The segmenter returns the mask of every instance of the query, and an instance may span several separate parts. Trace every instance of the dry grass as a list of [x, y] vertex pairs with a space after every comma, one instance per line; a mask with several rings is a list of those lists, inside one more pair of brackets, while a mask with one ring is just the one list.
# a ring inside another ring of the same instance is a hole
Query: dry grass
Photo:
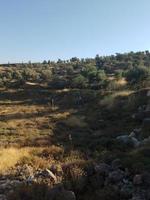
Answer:
[[0, 173], [2, 173], [6, 171], [10, 168], [15, 166], [23, 157], [29, 157], [29, 149], [25, 148], [21, 149], [13, 148], [9, 148], [7, 149], [0, 149]]
[[6, 172], [8, 170], [15, 167], [16, 164], [21, 164], [21, 165], [25, 164], [29, 164], [38, 169], [41, 168], [45, 168], [48, 166], [50, 166], [50, 164], [58, 162], [59, 164], [59, 159], [56, 158], [60, 157], [64, 153], [64, 149], [60, 147], [54, 145], [50, 147], [35, 147], [17, 148], [1, 148], [0, 151], [0, 173], [2, 174]]
[[119, 85], [122, 86], [128, 85], [127, 84], [127, 82], [125, 78], [123, 78], [115, 82]]
[[100, 105], [103, 106], [109, 106], [109, 107], [113, 106], [114, 102], [115, 99], [120, 96], [121, 97], [126, 97], [132, 94], [134, 91], [128, 90], [123, 90], [125, 91], [114, 92], [111, 94], [106, 95], [100, 102]]

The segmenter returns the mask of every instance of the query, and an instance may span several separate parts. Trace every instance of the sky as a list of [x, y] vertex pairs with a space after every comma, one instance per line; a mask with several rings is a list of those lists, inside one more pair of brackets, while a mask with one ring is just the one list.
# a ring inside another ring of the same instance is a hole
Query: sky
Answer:
[[80, 58], [95, 57], [96, 54], [102, 55], [107, 55], [132, 51], [137, 51], [150, 50], [150, 0], [0, 0], [0, 63], [29, 62], [27, 61], [37, 62], [47, 60], [68, 59], [75, 56]]

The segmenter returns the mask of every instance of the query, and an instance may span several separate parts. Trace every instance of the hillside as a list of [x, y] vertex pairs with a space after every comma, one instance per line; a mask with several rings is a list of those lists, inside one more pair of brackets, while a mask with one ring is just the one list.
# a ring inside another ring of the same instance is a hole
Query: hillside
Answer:
[[16, 64], [0, 65], [0, 71], [0, 146], [0, 199], [3, 200], [57, 200], [61, 199], [68, 200], [95, 200], [99, 199], [104, 200], [110, 200], [113, 198], [116, 200], [149, 200], [150, 198], [150, 124], [150, 53], [147, 51], [143, 52], [119, 54], [112, 56], [101, 57], [97, 55], [94, 59], [79, 59], [75, 57], [67, 61], [58, 60], [58, 62], [45, 61], [41, 63]]

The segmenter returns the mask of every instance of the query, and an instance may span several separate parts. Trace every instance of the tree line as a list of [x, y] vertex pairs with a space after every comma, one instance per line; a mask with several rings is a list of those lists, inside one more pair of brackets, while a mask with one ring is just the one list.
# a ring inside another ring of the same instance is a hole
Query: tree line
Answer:
[[114, 55], [106, 56], [102, 56], [96, 55], [95, 58], [91, 58], [81, 59], [74, 57], [69, 60], [62, 60], [60, 59], [56, 62], [48, 60], [48, 61], [45, 60], [41, 63], [25, 63], [13, 64], [1, 65], [0, 70], [0, 86], [7, 86], [13, 83], [17, 83], [21, 85], [27, 81], [46, 84], [50, 87], [55, 88], [64, 88], [68, 87], [75, 88], [85, 88], [102, 89], [100, 88], [108, 89], [112, 89], [118, 87], [117, 82], [123, 78], [127, 81], [129, 87], [144, 87], [150, 86], [150, 51], [144, 51], [142, 52], [131, 52], [122, 54], [118, 53]]

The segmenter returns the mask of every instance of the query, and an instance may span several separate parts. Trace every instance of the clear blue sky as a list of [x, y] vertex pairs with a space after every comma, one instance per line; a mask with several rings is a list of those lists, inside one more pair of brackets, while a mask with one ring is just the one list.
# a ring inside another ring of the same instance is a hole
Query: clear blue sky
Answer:
[[42, 61], [45, 59], [55, 60], [59, 58], [66, 59], [75, 56], [82, 58], [83, 57], [94, 57], [96, 54], [105, 55], [113, 54], [117, 52], [123, 52], [145, 50], [150, 50], [150, 0], [0, 0], [0, 63], [6, 62], [37, 61]]

